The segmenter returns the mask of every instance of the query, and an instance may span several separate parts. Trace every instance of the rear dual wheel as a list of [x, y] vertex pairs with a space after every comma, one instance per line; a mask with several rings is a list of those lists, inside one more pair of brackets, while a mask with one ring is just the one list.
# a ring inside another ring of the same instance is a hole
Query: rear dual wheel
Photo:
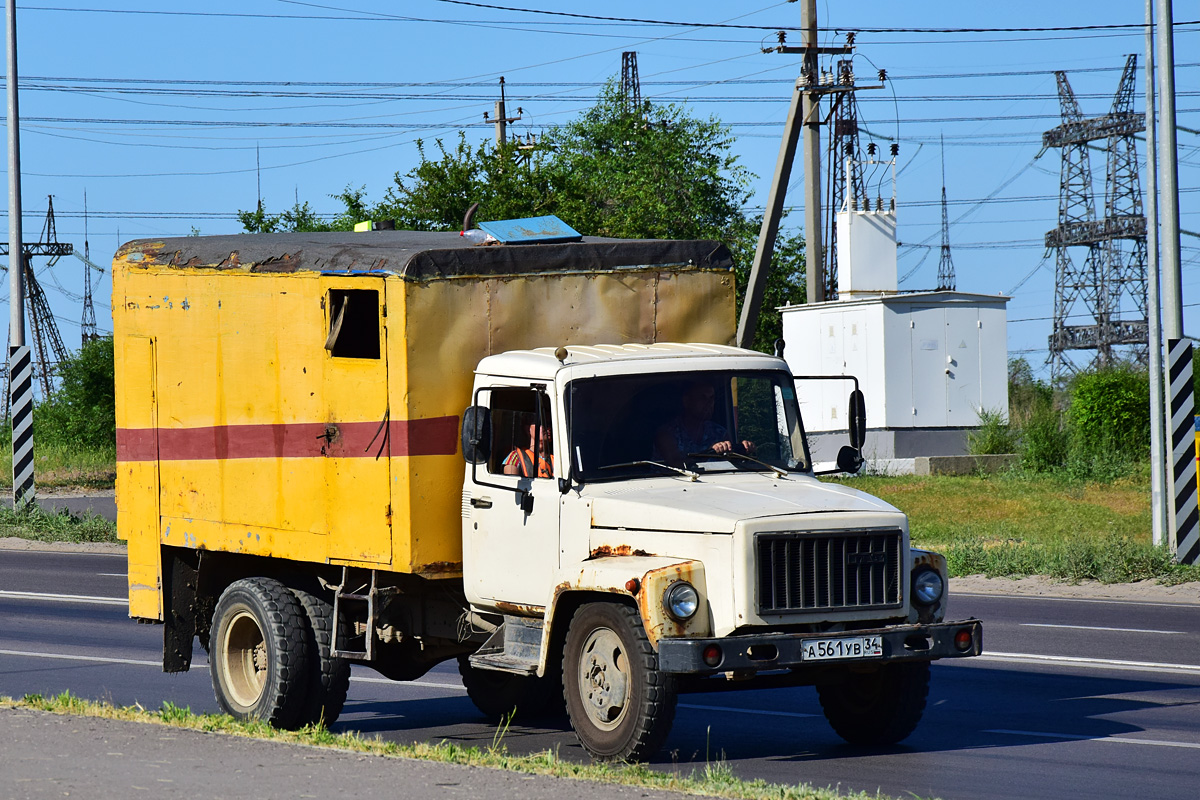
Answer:
[[262, 577], [239, 580], [227, 587], [215, 607], [210, 644], [210, 669], [215, 696], [222, 710], [236, 718], [262, 720], [277, 728], [294, 729], [309, 724], [331, 724], [340, 712], [348, 689], [349, 665], [331, 656], [332, 610], [324, 600], [306, 592], [292, 590], [277, 580]]

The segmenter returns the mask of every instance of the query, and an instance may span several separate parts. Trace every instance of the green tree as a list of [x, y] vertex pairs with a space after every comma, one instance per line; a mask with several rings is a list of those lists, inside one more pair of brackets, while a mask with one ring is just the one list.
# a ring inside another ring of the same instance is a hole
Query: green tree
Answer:
[[40, 439], [62, 445], [76, 445], [90, 449], [115, 448], [115, 421], [113, 340], [110, 336], [86, 342], [79, 351], [68, 356], [57, 368], [59, 385], [52, 395], [35, 408], [36, 435]]
[[[336, 195], [344, 209], [332, 223], [319, 220], [305, 201], [276, 216], [257, 210], [238, 214], [247, 232], [348, 229], [358, 220], [393, 220], [397, 228], [416, 230], [458, 230], [469, 205], [479, 202], [478, 220], [509, 219], [554, 214], [585, 235], [625, 238], [712, 239], [725, 242], [734, 254], [738, 302], [744, 294], [761, 221], [743, 213], [752, 177], [732, 152], [733, 136], [716, 118], [698, 119], [680, 105], [644, 103], [637, 113], [630, 113], [614, 82], [609, 81], [595, 105], [561, 127], [551, 129], [529, 150], [514, 143], [470, 145], [462, 132], [453, 147], [438, 138], [431, 148], [418, 141], [419, 164], [405, 173], [397, 173], [380, 202], [367, 203], [362, 189]], [[803, 242], [800, 236], [784, 234], [777, 243], [755, 344], [758, 349], [770, 352], [782, 329], [776, 306], [805, 301]]]

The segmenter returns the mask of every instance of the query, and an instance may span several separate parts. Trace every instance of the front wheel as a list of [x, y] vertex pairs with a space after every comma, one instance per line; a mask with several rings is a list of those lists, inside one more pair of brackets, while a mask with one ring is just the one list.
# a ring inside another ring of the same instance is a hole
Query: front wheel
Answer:
[[928, 692], [930, 676], [929, 661], [888, 664], [873, 672], [865, 673], [848, 672], [840, 683], [817, 686], [819, 698], [826, 718], [837, 734], [851, 744], [876, 746], [894, 744], [901, 741], [913, 732], [922, 717]]
[[675, 679], [659, 671], [657, 656], [648, 639], [637, 611], [629, 606], [611, 603], [592, 603], [579, 608], [569, 626], [564, 649], [563, 670], [564, 693], [570, 721], [583, 747], [597, 760], [639, 760], [655, 753], [665, 740], [673, 721], [676, 704]]
[[222, 594], [215, 608], [210, 643], [210, 670], [216, 699], [223, 710], [238, 719], [259, 719], [279, 728], [289, 729], [299, 726], [310, 674], [307, 646], [308, 623], [303, 609], [293, 592], [276, 580], [265, 578], [249, 578], [234, 582]]

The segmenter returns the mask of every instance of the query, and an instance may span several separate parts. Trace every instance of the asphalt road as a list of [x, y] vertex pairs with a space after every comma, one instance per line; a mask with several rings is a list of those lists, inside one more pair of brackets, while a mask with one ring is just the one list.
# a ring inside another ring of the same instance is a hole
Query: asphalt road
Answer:
[[[706, 759], [723, 758], [744, 778], [948, 798], [1197, 797], [1200, 774], [1200, 606], [960, 594], [952, 602], [952, 616], [985, 619], [985, 657], [936, 663], [929, 705], [920, 728], [903, 745], [870, 751], [845, 745], [825, 724], [813, 689], [802, 689], [684, 695], [671, 736], [655, 767], [665, 769], [702, 767]], [[71, 692], [81, 696], [155, 708], [166, 700], [199, 711], [216, 711], [202, 652], [197, 648], [197, 666], [184, 675], [161, 674], [161, 628], [133, 624], [125, 614], [124, 556], [0, 551], [0, 694]], [[447, 740], [466, 745], [490, 745], [498, 734], [466, 699], [453, 664], [441, 666], [415, 683], [392, 683], [368, 669], [354, 669], [347, 709], [334, 729], [358, 731], [400, 741]], [[502, 739], [514, 753], [555, 748], [563, 758], [585, 759], [565, 720], [556, 727], [512, 727]]]

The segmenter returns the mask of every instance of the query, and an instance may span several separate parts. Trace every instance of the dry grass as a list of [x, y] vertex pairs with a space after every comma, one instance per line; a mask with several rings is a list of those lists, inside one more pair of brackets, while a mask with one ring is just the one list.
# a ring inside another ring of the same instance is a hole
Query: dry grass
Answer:
[[762, 780], [746, 781], [736, 777], [726, 762], [709, 763], [688, 773], [654, 771], [641, 764], [584, 764], [562, 761], [552, 750], [529, 755], [511, 755], [499, 740], [504, 728], [498, 730], [497, 741], [487, 748], [465, 748], [449, 742], [402, 744], [366, 737], [358, 733], [332, 733], [323, 728], [307, 727], [298, 731], [280, 731], [260, 722], [239, 722], [226, 715], [193, 714], [190, 710], [166, 702], [161, 709], [152, 712], [139, 706], [123, 707], [86, 700], [65, 693], [51, 697], [30, 694], [19, 700], [0, 696], [0, 708], [22, 708], [58, 713], [166, 725], [179, 728], [329, 748], [384, 757], [407, 758], [622, 785], [738, 800], [880, 800], [884, 795], [860, 793], [842, 794], [801, 784], [794, 785], [772, 784]]

